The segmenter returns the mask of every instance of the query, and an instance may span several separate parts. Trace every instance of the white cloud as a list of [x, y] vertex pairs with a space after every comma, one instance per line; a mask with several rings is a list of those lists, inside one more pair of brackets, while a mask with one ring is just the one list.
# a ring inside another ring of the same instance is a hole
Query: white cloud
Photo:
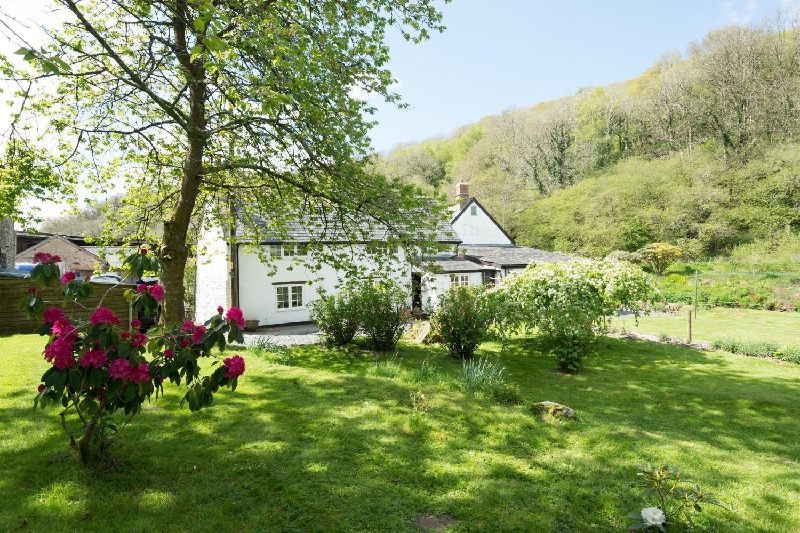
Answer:
[[753, 20], [758, 10], [758, 3], [754, 0], [748, 0], [742, 7], [742, 2], [736, 0], [723, 3], [723, 17], [727, 24], [749, 25]]

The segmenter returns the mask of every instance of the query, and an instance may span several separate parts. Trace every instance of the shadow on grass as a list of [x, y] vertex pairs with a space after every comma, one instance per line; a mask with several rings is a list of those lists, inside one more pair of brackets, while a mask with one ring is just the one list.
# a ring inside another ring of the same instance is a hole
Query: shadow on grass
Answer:
[[[447, 514], [460, 521], [453, 531], [619, 531], [627, 525], [626, 513], [636, 509], [635, 465], [666, 447], [673, 456], [685, 444], [688, 455], [701, 443], [729, 458], [737, 450], [752, 456], [782, 458], [785, 468], [771, 475], [769, 482], [800, 493], [794, 473], [800, 456], [796, 435], [798, 378], [753, 377], [722, 359], [693, 349], [609, 339], [580, 375], [560, 374], [532, 340], [522, 338], [508, 346], [500, 358], [529, 401], [551, 399], [577, 408], [578, 420], [539, 419], [523, 407], [499, 407], [455, 393], [428, 391], [431, 407], [426, 414], [415, 413], [408, 394], [424, 386], [362, 374], [377, 358], [309, 348], [296, 351], [303, 369], [262, 365], [246, 374], [238, 392], [220, 394], [214, 408], [193, 414], [177, 409], [173, 392], [160, 410], [141, 414], [116, 446], [111, 470], [83, 470], [69, 454], [52, 410], [34, 420], [47, 427], [15, 449], [0, 448], [0, 462], [4, 467], [2, 527], [18, 527], [25, 519], [32, 530], [73, 531], [106, 531], [112, 526], [121, 531], [418, 531], [412, 522], [415, 514]], [[752, 492], [747, 503], [759, 509], [763, 522], [715, 512], [704, 522], [711, 531], [791, 531], [792, 525], [779, 509], [791, 501], [763, 490]], [[402, 345], [396, 360], [414, 370], [426, 359], [447, 373], [461, 367], [439, 350]], [[0, 411], [0, 421], [31, 417], [30, 410], [12, 408]], [[700, 467], [704, 458], [696, 456], [685, 469]], [[311, 370], [332, 367], [338, 374]]]

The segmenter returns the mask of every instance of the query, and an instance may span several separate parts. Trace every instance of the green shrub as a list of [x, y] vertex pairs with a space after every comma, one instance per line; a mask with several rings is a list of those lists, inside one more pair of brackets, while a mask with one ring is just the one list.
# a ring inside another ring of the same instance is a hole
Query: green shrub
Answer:
[[353, 297], [356, 303], [360, 326], [373, 350], [386, 351], [393, 349], [402, 335], [409, 315], [409, 295], [399, 284], [389, 281], [382, 281], [373, 283], [369, 282], [363, 284], [354, 290]]
[[497, 290], [497, 300], [505, 305], [498, 307], [500, 317], [498, 321], [513, 331], [523, 328], [530, 330], [536, 328], [544, 338], [562, 371], [574, 372], [580, 369], [583, 360], [590, 352], [598, 335], [606, 329], [606, 318], [621, 308], [632, 310], [638, 319], [642, 303], [651, 296], [653, 289], [648, 278], [639, 267], [624, 262], [577, 260], [563, 263], [531, 265], [521, 274], [506, 277]]
[[642, 262], [650, 267], [657, 275], [661, 276], [668, 267], [678, 259], [682, 254], [681, 249], [673, 245], [666, 243], [651, 243], [637, 250]]
[[781, 346], [777, 344], [766, 341], [740, 341], [733, 339], [718, 339], [712, 342], [714, 348], [734, 353], [752, 357], [758, 357], [765, 358], [769, 357], [792, 363], [800, 364], [800, 346]]
[[309, 304], [311, 320], [315, 322], [320, 330], [325, 336], [325, 343], [337, 346], [343, 346], [351, 342], [355, 336], [359, 328], [360, 315], [359, 310], [359, 303], [354, 294], [353, 286], [347, 286], [339, 294], [332, 296], [324, 295]]
[[463, 359], [467, 359], [472, 357], [477, 347], [491, 336], [491, 327], [495, 314], [491, 300], [483, 287], [463, 286], [453, 286], [440, 297], [436, 311], [431, 317], [431, 326], [440, 342], [452, 357]]

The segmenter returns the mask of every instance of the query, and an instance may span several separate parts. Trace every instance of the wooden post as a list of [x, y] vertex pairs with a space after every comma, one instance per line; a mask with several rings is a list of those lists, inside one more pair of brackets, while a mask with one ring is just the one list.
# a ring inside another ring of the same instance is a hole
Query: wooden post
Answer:
[[696, 268], [695, 272], [694, 287], [694, 315], [696, 319], [697, 317], [698, 305], [698, 271]]
[[692, 341], [692, 313], [691, 308], [688, 313], [688, 340], [690, 344]]

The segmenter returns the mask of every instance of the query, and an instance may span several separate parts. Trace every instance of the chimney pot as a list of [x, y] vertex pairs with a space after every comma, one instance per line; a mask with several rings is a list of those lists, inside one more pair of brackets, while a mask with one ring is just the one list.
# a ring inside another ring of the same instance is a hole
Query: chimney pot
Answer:
[[465, 207], [469, 201], [469, 187], [468, 183], [464, 182], [460, 182], [456, 184], [456, 199], [460, 201], [460, 206], [462, 210]]

